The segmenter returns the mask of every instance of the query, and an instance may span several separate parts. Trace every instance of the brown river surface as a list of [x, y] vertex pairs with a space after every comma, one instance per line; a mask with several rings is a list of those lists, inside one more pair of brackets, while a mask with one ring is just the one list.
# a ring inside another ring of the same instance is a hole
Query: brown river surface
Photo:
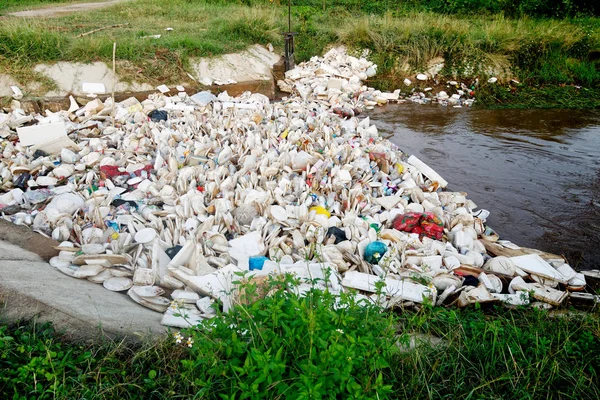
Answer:
[[408, 155], [414, 154], [431, 167], [449, 182], [448, 190], [466, 192], [478, 206], [492, 212], [487, 222], [501, 237], [522, 246], [534, 248], [566, 256], [572, 266], [583, 269], [600, 268], [600, 110], [501, 110], [459, 109], [413, 104], [404, 104], [379, 108], [368, 113], [382, 136], [388, 138]]

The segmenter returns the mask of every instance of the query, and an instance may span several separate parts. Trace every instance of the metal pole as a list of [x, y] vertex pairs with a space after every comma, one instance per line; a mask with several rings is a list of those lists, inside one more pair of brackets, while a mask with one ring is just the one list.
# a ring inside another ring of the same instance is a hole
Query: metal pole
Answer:
[[283, 33], [285, 40], [285, 53], [284, 57], [285, 61], [285, 70], [287, 71], [294, 68], [295, 64], [294, 59], [294, 37], [296, 33], [291, 31], [291, 0], [288, 0], [288, 32]]
[[115, 114], [116, 110], [115, 99], [116, 74], [116, 48], [117, 44], [118, 43], [114, 42], [113, 47], [113, 72], [112, 93], [112, 126], [114, 129], [115, 125]]

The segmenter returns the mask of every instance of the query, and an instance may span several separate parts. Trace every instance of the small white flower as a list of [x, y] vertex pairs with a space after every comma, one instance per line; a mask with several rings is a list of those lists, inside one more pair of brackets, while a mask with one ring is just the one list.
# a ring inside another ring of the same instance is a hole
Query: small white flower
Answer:
[[337, 332], [341, 334], [344, 334], [344, 331], [341, 329], [336, 329]]
[[176, 341], [176, 344], [181, 344], [183, 339], [183, 337], [180, 333], [176, 333], [175, 332], [174, 337]]
[[194, 342], [192, 338], [190, 336], [187, 340], [186, 345], [187, 343], [187, 346], [191, 348]]

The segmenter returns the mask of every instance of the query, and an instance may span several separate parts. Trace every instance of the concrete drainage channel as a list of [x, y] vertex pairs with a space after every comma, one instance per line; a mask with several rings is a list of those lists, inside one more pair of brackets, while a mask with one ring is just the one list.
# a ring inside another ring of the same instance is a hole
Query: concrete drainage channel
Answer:
[[33, 232], [28, 228], [16, 225], [0, 219], [0, 314], [5, 322], [34, 319], [39, 322], [52, 322], [57, 331], [65, 333], [68, 338], [75, 340], [92, 340], [103, 337], [114, 338], [126, 337], [130, 339], [159, 339], [167, 329], [160, 325], [160, 315], [144, 307], [131, 307], [131, 302], [126, 296], [105, 290], [102, 287], [86, 281], [75, 281], [49, 266], [46, 261], [59, 253], [55, 248], [58, 242]]
[[[53, 111], [69, 105], [68, 97], [72, 95], [81, 103], [87, 101], [89, 92], [84, 92], [83, 83], [94, 83], [104, 87], [104, 93], [97, 93], [101, 99], [105, 99], [114, 91], [118, 93], [117, 100], [122, 100], [132, 96], [142, 100], [157, 90], [151, 85], [144, 82], [132, 82], [122, 79], [118, 76], [119, 66], [115, 77], [111, 68], [101, 61], [89, 64], [65, 62], [60, 62], [52, 65], [38, 64], [32, 70], [54, 83], [55, 89], [48, 91], [40, 91], [41, 84], [37, 82], [22, 83], [9, 75], [0, 73], [0, 97], [9, 99], [15, 95], [15, 90], [23, 93], [22, 108], [28, 112], [49, 110]], [[188, 74], [193, 84], [183, 85], [188, 93], [194, 93], [201, 90], [209, 90], [215, 93], [227, 91], [231, 96], [237, 96], [246, 91], [263, 94], [272, 99], [276, 97], [276, 81], [284, 76], [284, 67], [283, 58], [271, 50], [259, 45], [254, 45], [241, 52], [210, 58], [200, 58], [191, 61], [191, 70]], [[173, 88], [181, 82], [163, 82]], [[177, 91], [171, 91], [172, 95]]]
[[[271, 99], [278, 99], [279, 93], [276, 89], [275, 81], [273, 79], [261, 81], [251, 81], [222, 85], [213, 85], [208, 87], [194, 86], [183, 86], [185, 93], [192, 94], [204, 90], [208, 90], [216, 94], [226, 92], [233, 96], [238, 96], [247, 91], [263, 94]], [[21, 108], [28, 113], [43, 113], [47, 110], [55, 112], [69, 108], [69, 97], [35, 97], [25, 98], [21, 100]], [[132, 97], [134, 97], [140, 101], [147, 99], [149, 95], [158, 92], [155, 90], [147, 90], [149, 91], [115, 92], [115, 101], [120, 102]], [[83, 105], [94, 99], [80, 95], [74, 97], [78, 104]], [[100, 100], [104, 101], [111, 96], [107, 94], [97, 96]]]

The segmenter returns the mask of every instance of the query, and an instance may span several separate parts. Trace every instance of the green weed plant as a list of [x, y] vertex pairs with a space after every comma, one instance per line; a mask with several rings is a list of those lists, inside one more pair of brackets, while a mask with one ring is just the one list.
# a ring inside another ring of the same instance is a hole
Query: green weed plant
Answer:
[[67, 340], [48, 325], [29, 322], [0, 326], [0, 399], [302, 399], [493, 398], [516, 399], [559, 398], [596, 399], [600, 397], [600, 316], [597, 310], [586, 313], [566, 308], [554, 311], [531, 309], [474, 306], [466, 309], [447, 309], [426, 303], [411, 309], [384, 310], [371, 300], [358, 300], [352, 291], [337, 297], [327, 290], [309, 289], [292, 277], [285, 276], [263, 281], [246, 283], [233, 309], [199, 325], [154, 341], [134, 342], [124, 340], [80, 343]]
[[272, 279], [267, 282], [267, 292], [272, 292], [270, 296], [259, 298], [256, 284], [250, 284], [245, 288], [246, 304], [238, 304], [232, 312], [203, 323], [196, 329], [186, 331], [194, 339], [190, 359], [183, 362], [182, 376], [194, 382], [194, 386], [203, 394], [222, 393], [221, 399], [274, 398], [314, 399], [318, 398], [371, 399], [391, 398], [392, 384], [383, 377], [390, 368], [389, 362], [398, 351], [396, 333], [396, 317], [392, 314], [382, 313], [382, 308], [369, 301], [357, 301], [350, 292], [338, 297], [327, 291], [311, 290], [301, 296], [293, 290], [279, 290], [278, 287], [295, 287], [299, 283], [289, 276], [282, 279]]

